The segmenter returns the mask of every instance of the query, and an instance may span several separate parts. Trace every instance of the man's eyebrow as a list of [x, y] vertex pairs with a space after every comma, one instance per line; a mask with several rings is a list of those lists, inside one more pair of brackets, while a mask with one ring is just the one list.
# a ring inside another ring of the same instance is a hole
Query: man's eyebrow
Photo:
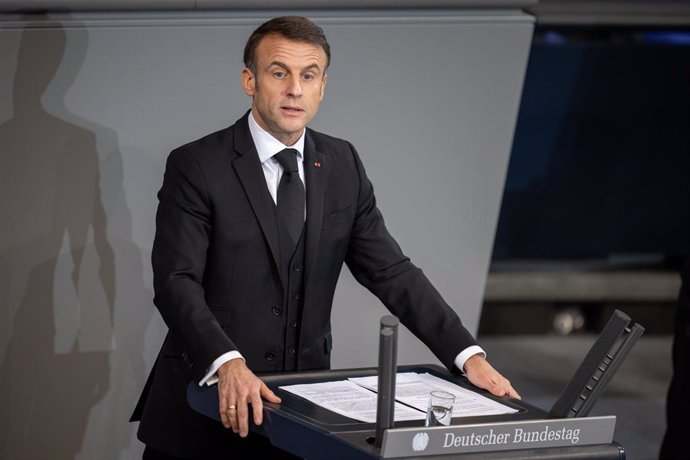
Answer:
[[319, 65], [316, 63], [314, 63], [304, 68], [304, 70], [317, 69], [315, 70], [320, 71], [321, 70]]
[[285, 64], [279, 61], [273, 61], [268, 64], [267, 68], [269, 68], [272, 66], [278, 66], [283, 68], [287, 70], [288, 68], [289, 67]]

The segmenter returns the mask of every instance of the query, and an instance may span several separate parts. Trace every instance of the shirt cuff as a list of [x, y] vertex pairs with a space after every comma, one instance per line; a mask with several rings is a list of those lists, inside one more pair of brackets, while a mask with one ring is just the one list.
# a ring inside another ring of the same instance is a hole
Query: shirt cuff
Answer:
[[454, 361], [455, 366], [465, 375], [464, 366], [466, 361], [471, 357], [476, 354], [481, 354], [485, 359], [486, 353], [482, 348], [477, 345], [473, 345], [465, 349], [460, 353], [457, 356]]
[[244, 360], [241, 354], [237, 351], [232, 351], [225, 353], [213, 361], [203, 378], [199, 381], [198, 385], [201, 386], [205, 385], [210, 386], [218, 382], [217, 372], [220, 367], [225, 363], [233, 359], [239, 358]]

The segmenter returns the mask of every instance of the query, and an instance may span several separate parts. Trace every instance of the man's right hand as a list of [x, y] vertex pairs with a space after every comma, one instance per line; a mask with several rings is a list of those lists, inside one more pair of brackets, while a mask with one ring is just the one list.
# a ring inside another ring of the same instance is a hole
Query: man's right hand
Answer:
[[230, 360], [222, 365], [217, 371], [218, 379], [219, 409], [223, 425], [227, 428], [232, 428], [233, 432], [238, 433], [242, 437], [247, 437], [249, 430], [249, 405], [253, 413], [254, 424], [261, 425], [263, 416], [263, 405], [262, 398], [274, 403], [280, 403], [281, 399], [274, 394], [258, 377], [249, 370], [242, 358]]

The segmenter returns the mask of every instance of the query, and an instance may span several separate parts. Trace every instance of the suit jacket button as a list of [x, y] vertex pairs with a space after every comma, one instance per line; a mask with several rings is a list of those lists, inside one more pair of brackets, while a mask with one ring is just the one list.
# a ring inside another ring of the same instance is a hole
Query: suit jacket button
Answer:
[[293, 320], [294, 321], [290, 321], [289, 326], [293, 328], [296, 328], [297, 326], [297, 322]]
[[268, 361], [272, 361], [275, 360], [276, 355], [272, 352], [267, 352], [265, 355], [265, 359]]
[[184, 350], [181, 354], [181, 356], [186, 365], [191, 369], [193, 366], [193, 362], [189, 356]]
[[272, 307], [272, 313], [276, 316], [280, 316], [282, 313], [282, 309], [278, 306], [276, 305]]
[[292, 356], [294, 356], [296, 352], [295, 348], [291, 347], [288, 350], [288, 354]]

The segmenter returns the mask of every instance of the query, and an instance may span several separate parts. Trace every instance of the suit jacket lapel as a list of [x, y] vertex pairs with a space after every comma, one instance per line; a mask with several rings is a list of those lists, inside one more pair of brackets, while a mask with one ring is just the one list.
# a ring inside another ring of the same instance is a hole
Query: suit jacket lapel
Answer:
[[316, 149], [308, 129], [305, 137], [304, 170], [306, 186], [306, 205], [307, 209], [305, 231], [305, 274], [304, 285], [305, 293], [308, 293], [309, 281], [319, 244], [323, 216], [324, 194], [329, 165], [324, 160], [324, 155]]
[[275, 265], [280, 274], [279, 236], [274, 209], [274, 203], [266, 185], [266, 181], [258, 155], [249, 130], [247, 118], [249, 112], [235, 124], [235, 149], [239, 155], [232, 163], [255, 214], [271, 251]]

